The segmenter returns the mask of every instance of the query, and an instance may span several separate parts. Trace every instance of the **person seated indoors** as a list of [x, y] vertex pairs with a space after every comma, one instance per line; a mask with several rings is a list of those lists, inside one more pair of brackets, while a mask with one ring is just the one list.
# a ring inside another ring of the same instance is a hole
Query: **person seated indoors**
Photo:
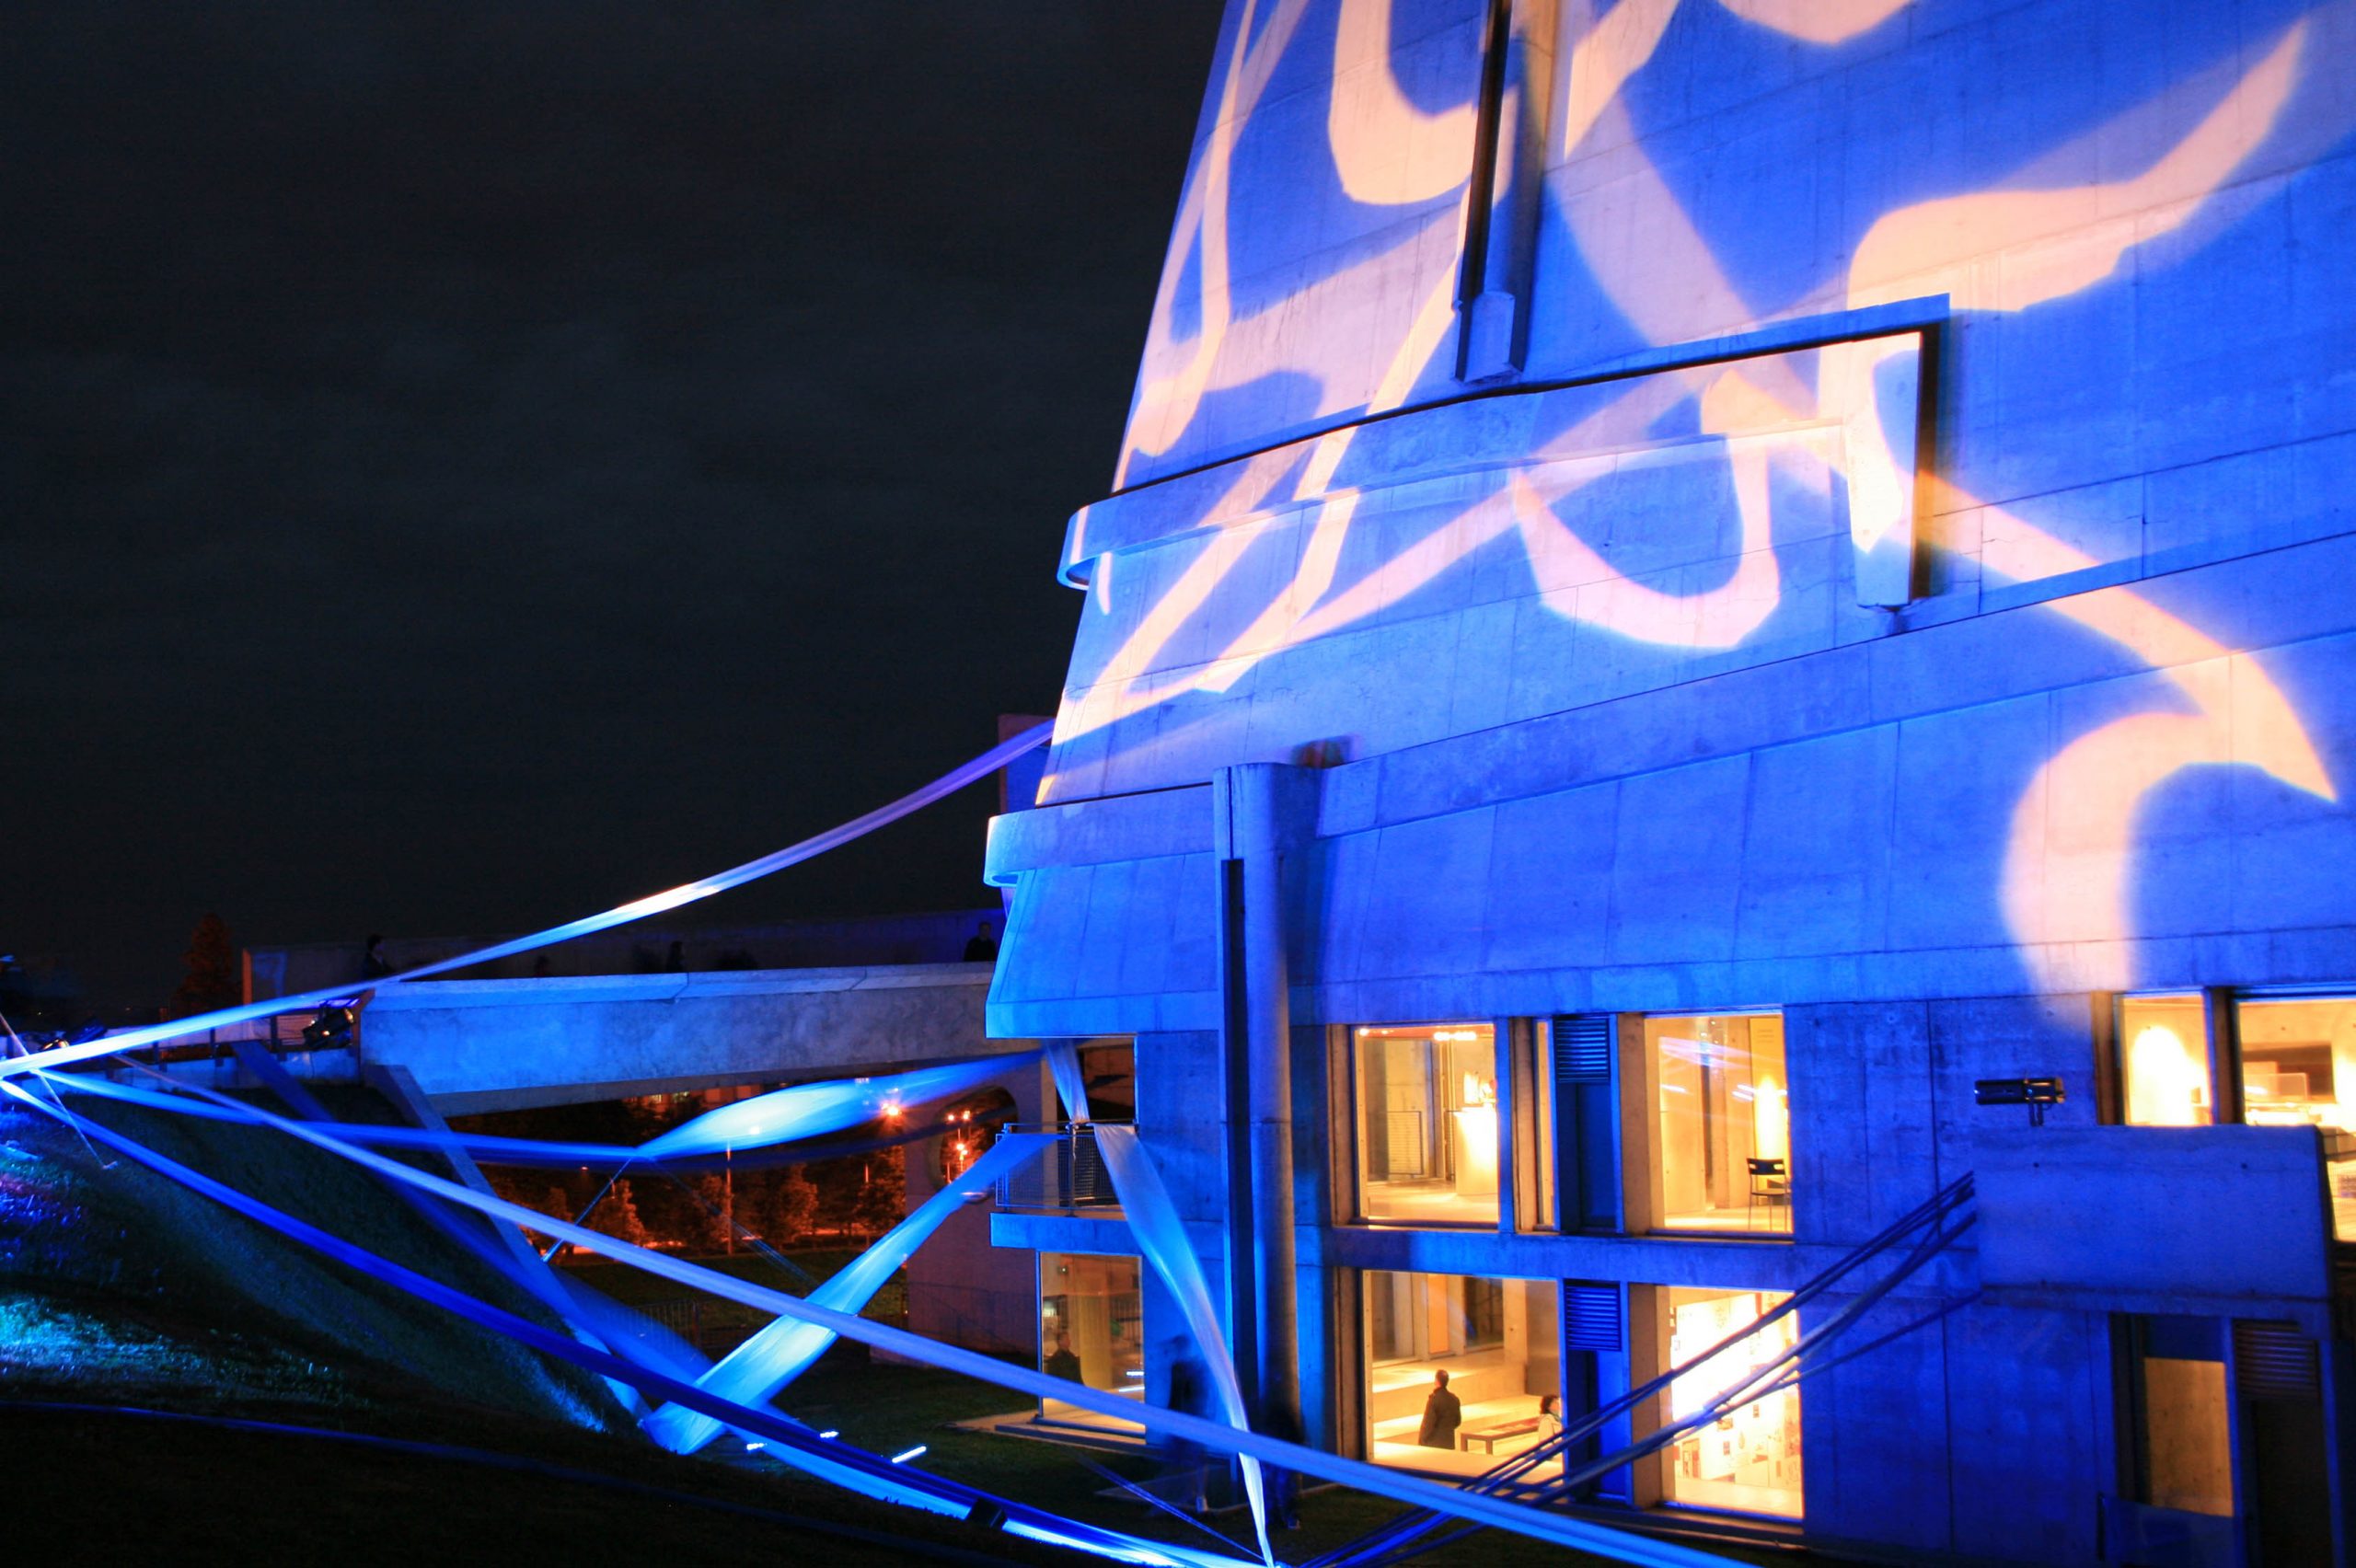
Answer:
[[1561, 1434], [1564, 1426], [1560, 1408], [1560, 1397], [1553, 1392], [1541, 1396], [1539, 1403], [1537, 1435], [1540, 1443], [1550, 1441]]
[[1054, 1350], [1045, 1359], [1043, 1368], [1046, 1375], [1070, 1381], [1079, 1382], [1083, 1380], [1081, 1361], [1070, 1348], [1068, 1334], [1058, 1333], [1056, 1338]]

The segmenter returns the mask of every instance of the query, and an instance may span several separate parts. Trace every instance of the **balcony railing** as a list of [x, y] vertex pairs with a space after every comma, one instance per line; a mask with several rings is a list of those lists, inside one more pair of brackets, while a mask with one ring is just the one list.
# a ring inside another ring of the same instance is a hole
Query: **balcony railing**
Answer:
[[1057, 1213], [1114, 1209], [1119, 1203], [1097, 1145], [1094, 1124], [1009, 1124], [1000, 1134], [1046, 1134], [1057, 1136], [1057, 1145], [999, 1181], [995, 1201], [1000, 1209]]

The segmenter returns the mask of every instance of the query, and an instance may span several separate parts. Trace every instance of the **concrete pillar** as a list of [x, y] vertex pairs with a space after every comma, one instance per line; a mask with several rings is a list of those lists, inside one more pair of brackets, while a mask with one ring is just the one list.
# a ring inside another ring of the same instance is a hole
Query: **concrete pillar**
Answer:
[[1301, 1434], [1292, 1132], [1290, 1025], [1285, 898], [1287, 857], [1313, 837], [1318, 783], [1312, 770], [1283, 765], [1249, 764], [1217, 769], [1212, 777], [1216, 849], [1220, 862], [1222, 959], [1222, 1060], [1227, 1073], [1227, 1157], [1230, 1228], [1230, 1325], [1256, 1427], [1288, 1436]]

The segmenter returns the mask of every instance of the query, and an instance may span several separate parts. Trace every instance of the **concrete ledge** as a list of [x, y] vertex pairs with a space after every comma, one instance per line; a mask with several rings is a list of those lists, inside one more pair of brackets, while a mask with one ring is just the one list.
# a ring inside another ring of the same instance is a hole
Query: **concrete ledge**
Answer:
[[559, 1006], [579, 1003], [663, 1002], [722, 997], [784, 995], [916, 986], [987, 986], [995, 969], [991, 963], [774, 970], [750, 970], [454, 981], [422, 981], [380, 988], [368, 1006], [370, 1015], [403, 1010]]
[[420, 983], [382, 991], [364, 1014], [361, 1043], [369, 1062], [406, 1066], [445, 1113], [467, 1113], [720, 1087], [882, 1073], [921, 1063], [996, 1055], [1022, 1049], [1020, 1043], [987, 1039], [982, 1019], [993, 965], [968, 963]]
[[1012, 886], [1019, 872], [1037, 867], [1100, 864], [1197, 853], [1212, 848], [1212, 813], [1207, 784], [1130, 795], [1098, 798], [1013, 813], [993, 818], [989, 824], [984, 880], [994, 886]]
[[2242, 1317], [2276, 1312], [2297, 1301], [2321, 1302], [2330, 1296], [2331, 1216], [2327, 1204], [2320, 1139], [2310, 1127], [2050, 1127], [1974, 1135], [1982, 1280], [1989, 1288], [2091, 1310], [2222, 1311]]
[[991, 1245], [998, 1248], [1116, 1256], [1138, 1254], [1139, 1248], [1125, 1220], [1117, 1217], [999, 1211], [990, 1215]]

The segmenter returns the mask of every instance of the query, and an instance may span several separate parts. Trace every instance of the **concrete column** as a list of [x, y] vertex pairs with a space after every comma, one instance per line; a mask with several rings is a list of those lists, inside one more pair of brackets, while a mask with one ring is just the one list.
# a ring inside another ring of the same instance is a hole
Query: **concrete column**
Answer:
[[1227, 1069], [1232, 1327], [1256, 1426], [1289, 1436], [1301, 1434], [1288, 944], [1284, 905], [1287, 854], [1313, 838], [1318, 785], [1312, 770], [1281, 765], [1250, 763], [1214, 771], [1215, 839], [1222, 886], [1222, 1058]]

